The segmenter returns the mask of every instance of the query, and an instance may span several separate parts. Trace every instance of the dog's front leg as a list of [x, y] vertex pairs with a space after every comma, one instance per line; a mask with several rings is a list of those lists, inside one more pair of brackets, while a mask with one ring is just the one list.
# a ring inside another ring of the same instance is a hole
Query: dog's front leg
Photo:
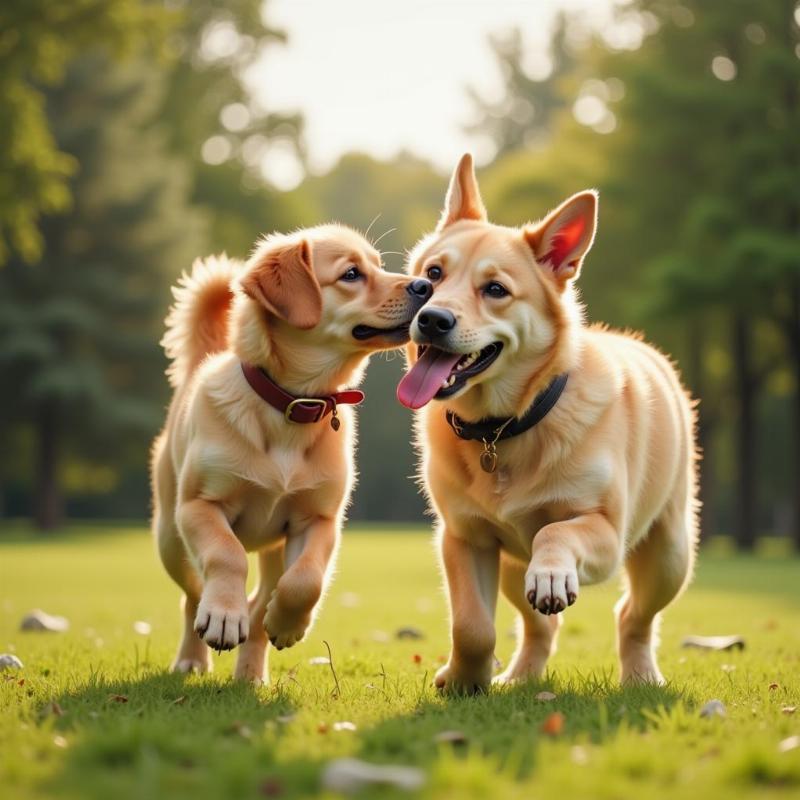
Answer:
[[447, 665], [440, 669], [435, 678], [435, 686], [444, 691], [471, 694], [486, 690], [491, 683], [496, 636], [494, 622], [499, 580], [499, 547], [493, 542], [480, 547], [457, 537], [445, 530], [440, 541], [442, 560], [447, 581], [451, 612], [452, 651]]
[[285, 572], [278, 581], [276, 588], [269, 602], [264, 620], [264, 626], [270, 641], [279, 650], [293, 645], [302, 639], [311, 622], [314, 609], [321, 596], [329, 563], [338, 543], [338, 526], [334, 519], [318, 517], [311, 522], [305, 531], [288, 535], [285, 548]]
[[533, 539], [531, 560], [525, 576], [525, 594], [532, 606], [543, 614], [559, 613], [576, 601], [580, 585], [599, 582], [609, 577], [619, 565], [622, 553], [621, 536], [602, 513], [591, 513], [549, 524], [540, 529]]
[[249, 631], [246, 585], [248, 565], [245, 549], [233, 532], [220, 506], [213, 502], [197, 498], [180, 503], [176, 517], [179, 530], [203, 580], [203, 588], [195, 619], [195, 630], [206, 643], [216, 650], [230, 650], [245, 641]]

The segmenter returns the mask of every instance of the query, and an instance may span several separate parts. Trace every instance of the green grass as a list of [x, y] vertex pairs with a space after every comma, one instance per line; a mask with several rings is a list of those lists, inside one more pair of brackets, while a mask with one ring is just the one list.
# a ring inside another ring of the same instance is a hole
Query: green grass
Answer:
[[[319, 797], [319, 774], [329, 759], [350, 754], [373, 762], [417, 765], [427, 774], [423, 797], [581, 798], [800, 797], [800, 750], [780, 754], [777, 743], [800, 730], [800, 712], [784, 715], [780, 708], [800, 704], [800, 561], [774, 555], [751, 558], [703, 552], [694, 586], [666, 615], [662, 631], [661, 667], [672, 682], [666, 688], [621, 689], [617, 686], [611, 609], [619, 591], [615, 583], [587, 589], [566, 616], [559, 648], [546, 681], [474, 698], [441, 699], [430, 686], [431, 676], [448, 652], [446, 611], [428, 535], [392, 531], [346, 532], [335, 579], [313, 632], [303, 644], [272, 656], [272, 681], [259, 690], [230, 682], [233, 654], [216, 657], [214, 676], [184, 678], [166, 673], [179, 633], [178, 594], [158, 564], [149, 537], [139, 528], [110, 531], [95, 527], [40, 541], [20, 530], [0, 537], [0, 651], [14, 651], [26, 665], [13, 679], [0, 677], [0, 794], [9, 798], [65, 797], [86, 799]], [[740, 633], [748, 640], [745, 652], [711, 653], [680, 649], [680, 638], [687, 634]], [[18, 633], [19, 618], [34, 606], [69, 617], [72, 629], [66, 634]], [[497, 657], [506, 663], [513, 649], [511, 609], [500, 604]], [[565, 714], [564, 733], [553, 739], [540, 732], [542, 721], [554, 709]], [[331, 669], [309, 664], [309, 658], [327, 654], [322, 640], [329, 641], [342, 694], [336, 696]], [[698, 708], [714, 697], [727, 705], [727, 719], [699, 719]], [[434, 743], [434, 736], [443, 730], [459, 730], [469, 738], [465, 748]], [[426, 632], [424, 641], [397, 641], [395, 629], [411, 625]], [[143, 637], [132, 630], [136, 619], [150, 622], [153, 633]], [[558, 695], [552, 703], [536, 702], [535, 694], [545, 688]], [[334, 732], [336, 721], [353, 721], [358, 730]], [[377, 790], [362, 797], [393, 795]]]

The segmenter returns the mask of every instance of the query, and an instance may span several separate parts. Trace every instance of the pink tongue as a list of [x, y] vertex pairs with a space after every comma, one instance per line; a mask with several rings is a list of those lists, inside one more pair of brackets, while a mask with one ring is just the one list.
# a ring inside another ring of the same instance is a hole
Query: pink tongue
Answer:
[[448, 378], [452, 369], [460, 358], [462, 354], [451, 354], [433, 347], [428, 348], [402, 379], [397, 388], [397, 399], [405, 406], [412, 409], [417, 409], [427, 404], [436, 394], [442, 386], [443, 382]]

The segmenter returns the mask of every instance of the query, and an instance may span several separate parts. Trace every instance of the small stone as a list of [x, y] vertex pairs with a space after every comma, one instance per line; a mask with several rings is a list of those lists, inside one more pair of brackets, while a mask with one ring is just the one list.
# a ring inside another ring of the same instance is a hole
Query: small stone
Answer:
[[151, 634], [152, 630], [152, 626], [147, 621], [138, 620], [133, 623], [133, 628], [134, 632], [140, 635], [146, 636]]
[[308, 663], [315, 666], [330, 665], [330, 659], [325, 656], [317, 656], [309, 659]]
[[12, 654], [5, 653], [0, 655], [0, 671], [3, 671], [11, 669], [23, 669], [23, 664], [19, 658]]
[[793, 735], [781, 741], [778, 746], [779, 752], [786, 753], [800, 748], [800, 735]]
[[345, 758], [332, 761], [324, 769], [321, 777], [322, 787], [329, 791], [353, 794], [367, 787], [374, 786], [385, 786], [407, 791], [415, 791], [421, 789], [425, 783], [425, 775], [421, 770], [413, 767], [374, 765], [354, 758]]
[[402, 640], [420, 640], [425, 638], [424, 634], [420, 629], [408, 626], [398, 629], [395, 633], [395, 638]]
[[684, 638], [682, 642], [682, 647], [689, 648], [694, 648], [719, 651], [737, 649], [742, 651], [745, 647], [745, 641], [743, 637], [736, 635], [731, 635], [727, 636], [689, 636]]
[[26, 615], [20, 622], [20, 630], [25, 631], [48, 632], [63, 632], [69, 629], [69, 622], [65, 617], [48, 614], [40, 609], [35, 609]]
[[441, 744], [448, 744], [454, 746], [465, 746], [468, 742], [468, 738], [463, 732], [456, 730], [446, 730], [439, 733], [434, 736], [434, 742]]
[[716, 717], [725, 718], [727, 715], [726, 707], [719, 699], [713, 699], [708, 702], [700, 709], [699, 716], [702, 718], [709, 718]]
[[549, 702], [555, 700], [557, 696], [553, 693], [548, 691], [541, 691], [535, 695], [535, 700], [542, 702]]
[[332, 729], [336, 732], [353, 732], [357, 730], [357, 726], [353, 723], [349, 721], [341, 721], [333, 723]]
[[795, 713], [797, 709], [797, 706], [785, 706], [781, 708], [781, 713], [785, 715], [791, 715]]

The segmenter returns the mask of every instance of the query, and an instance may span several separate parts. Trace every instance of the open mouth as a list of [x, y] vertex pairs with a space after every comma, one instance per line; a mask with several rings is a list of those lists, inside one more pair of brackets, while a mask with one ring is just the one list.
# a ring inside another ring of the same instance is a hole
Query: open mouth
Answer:
[[359, 341], [365, 341], [375, 337], [379, 337], [392, 341], [403, 342], [408, 341], [409, 337], [410, 320], [398, 326], [391, 328], [379, 328], [366, 325], [358, 325], [352, 329], [352, 336]]
[[449, 352], [430, 345], [419, 345], [418, 350], [418, 360], [405, 375], [398, 386], [397, 393], [398, 400], [408, 408], [417, 409], [425, 405], [433, 399], [444, 399], [458, 393], [471, 378], [486, 370], [498, 358], [503, 346], [501, 342], [494, 342], [479, 351], [465, 354]]

